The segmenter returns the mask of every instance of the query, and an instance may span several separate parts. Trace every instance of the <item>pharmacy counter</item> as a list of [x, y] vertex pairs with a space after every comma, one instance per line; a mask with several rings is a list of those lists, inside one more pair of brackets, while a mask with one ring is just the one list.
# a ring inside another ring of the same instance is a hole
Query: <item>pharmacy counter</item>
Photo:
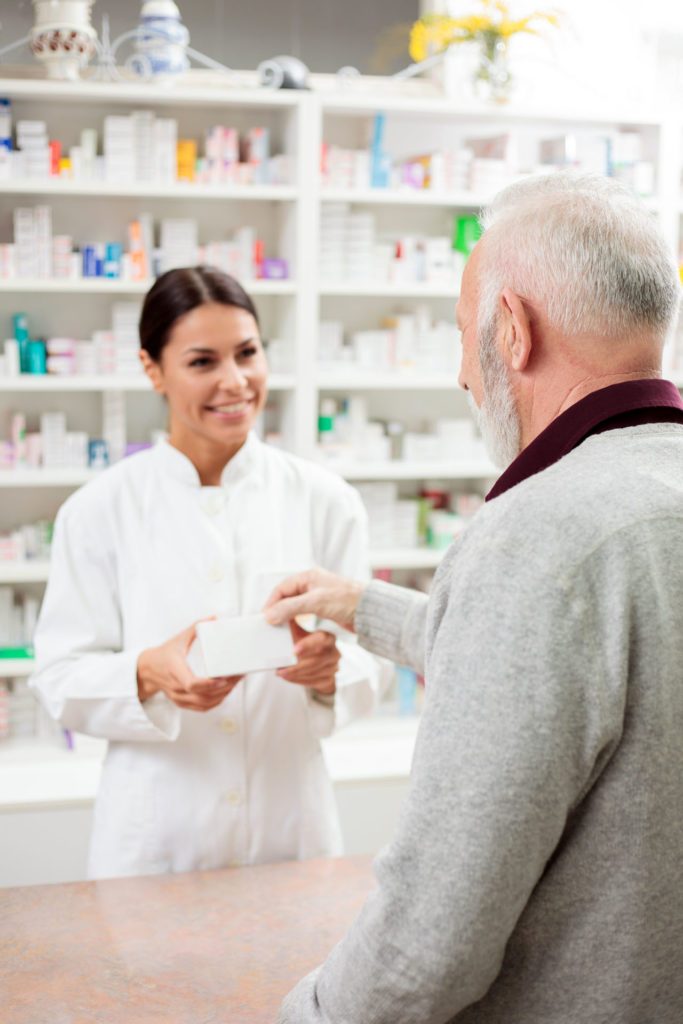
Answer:
[[370, 860], [364, 857], [296, 862], [210, 872], [13, 889], [0, 893], [0, 984], [3, 1024], [34, 1024], [38, 1021], [95, 1021], [99, 1024], [141, 1024], [163, 1020], [164, 1024], [219, 1024], [274, 1024], [279, 1004], [286, 993], [305, 974], [318, 965], [345, 932], [373, 886]]

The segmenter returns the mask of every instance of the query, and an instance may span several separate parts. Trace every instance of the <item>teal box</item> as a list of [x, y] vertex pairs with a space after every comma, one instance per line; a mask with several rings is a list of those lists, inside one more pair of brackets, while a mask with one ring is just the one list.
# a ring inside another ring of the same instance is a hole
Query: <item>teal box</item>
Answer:
[[44, 342], [37, 340], [27, 342], [27, 372], [33, 374], [43, 375], [47, 373], [46, 362], [46, 350]]

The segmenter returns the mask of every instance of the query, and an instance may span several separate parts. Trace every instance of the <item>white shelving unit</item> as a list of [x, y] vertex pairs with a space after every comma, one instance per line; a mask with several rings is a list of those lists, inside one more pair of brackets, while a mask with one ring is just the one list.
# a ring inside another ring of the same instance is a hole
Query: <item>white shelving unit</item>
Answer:
[[379, 463], [372, 462], [338, 463], [331, 461], [325, 465], [350, 481], [388, 480], [407, 481], [435, 480], [444, 481], [476, 481], [493, 479], [499, 473], [489, 461], [473, 462], [435, 462], [426, 461], [419, 463], [397, 460], [393, 462]]
[[0, 679], [5, 678], [9, 678], [7, 679], [26, 677], [32, 672], [33, 667], [33, 663], [32, 659], [0, 659]]
[[95, 478], [99, 471], [91, 469], [54, 468], [56, 469], [17, 469], [12, 471], [0, 472], [0, 489], [41, 487], [46, 488], [77, 488]]
[[[307, 458], [316, 456], [318, 402], [324, 393], [362, 393], [381, 417], [408, 415], [416, 425], [436, 415], [467, 416], [467, 405], [457, 386], [457, 372], [419, 375], [317, 370], [318, 322], [333, 317], [360, 329], [373, 328], [379, 318], [416, 303], [430, 303], [440, 317], [452, 317], [457, 288], [448, 284], [320, 280], [318, 274], [320, 215], [327, 202], [371, 210], [383, 228], [445, 232], [455, 212], [474, 213], [491, 198], [480, 193], [323, 188], [320, 179], [320, 148], [323, 140], [364, 148], [375, 113], [386, 113], [386, 147], [399, 158], [426, 151], [442, 136], [508, 130], [522, 134], [624, 128], [642, 131], [657, 166], [657, 191], [646, 203], [660, 221], [676, 253], [683, 233], [683, 202], [680, 186], [683, 146], [683, 129], [679, 120], [663, 120], [649, 111], [619, 110], [565, 111], [465, 106], [446, 99], [358, 94], [356, 87], [345, 94], [281, 92], [202, 85], [173, 88], [131, 83], [61, 82], [24, 78], [0, 80], [0, 95], [11, 97], [15, 117], [45, 119], [54, 135], [73, 145], [83, 127], [100, 127], [106, 113], [149, 109], [178, 118], [181, 136], [198, 138], [214, 122], [234, 124], [240, 128], [261, 123], [268, 125], [279, 149], [290, 157], [290, 184], [273, 186], [168, 185], [57, 181], [0, 181], [0, 225], [5, 233], [13, 206], [49, 202], [62, 232], [73, 219], [75, 239], [106, 238], [113, 225], [152, 207], [156, 216], [196, 216], [204, 231], [256, 220], [280, 255], [289, 260], [291, 279], [284, 281], [255, 280], [244, 284], [258, 301], [266, 336], [283, 338], [292, 348], [289, 372], [271, 376], [270, 384], [288, 447]], [[111, 301], [144, 296], [151, 281], [0, 279], [0, 321], [7, 333], [11, 312], [26, 311], [35, 335], [82, 331], [106, 326]], [[33, 416], [66, 403], [82, 430], [96, 419], [105, 392], [122, 392], [145, 427], [163, 412], [145, 377], [22, 378], [0, 378], [0, 413], [23, 407]], [[67, 494], [94, 477], [93, 470], [17, 471], [0, 473], [0, 529], [54, 515]], [[350, 481], [397, 481], [402, 494], [414, 493], [420, 481], [438, 481], [481, 491], [498, 473], [487, 460], [466, 460], [455, 455], [450, 462], [349, 462], [327, 465]], [[444, 553], [426, 548], [373, 550], [372, 567], [402, 571], [435, 569]], [[0, 563], [0, 583], [40, 591], [50, 571], [46, 562]], [[22, 677], [30, 671], [31, 662], [0, 660], [0, 677]]]
[[402, 374], [396, 373], [374, 374], [348, 372], [347, 374], [331, 372], [327, 374], [323, 372], [316, 378], [319, 391], [380, 391], [399, 392], [412, 391], [416, 392], [427, 391], [456, 391], [458, 387], [456, 372], [452, 373], [450, 377], [446, 374]]
[[323, 188], [321, 192], [321, 200], [329, 202], [344, 202], [360, 205], [378, 205], [420, 207], [433, 207], [472, 210], [477, 210], [484, 206], [491, 200], [492, 196], [483, 194], [477, 195], [470, 192], [461, 192], [441, 193], [430, 190], [419, 191], [407, 188], [403, 190], [389, 189], [341, 189]]
[[[0, 280], [0, 293], [16, 294], [85, 295], [91, 294], [116, 296], [121, 295], [145, 295], [153, 283], [150, 279], [137, 281], [98, 278], [60, 279], [21, 278], [9, 280]], [[297, 294], [297, 287], [295, 282], [291, 280], [276, 281], [256, 280], [243, 283], [250, 293], [255, 296], [293, 296]]]
[[410, 569], [434, 569], [439, 565], [445, 554], [443, 550], [424, 548], [407, 548], [375, 549], [371, 555], [371, 569], [377, 569], [388, 568], [393, 570]]
[[50, 566], [48, 561], [26, 560], [27, 561], [10, 561], [0, 562], [0, 585], [28, 583], [46, 583]]
[[447, 285], [438, 285], [422, 282], [413, 282], [387, 283], [380, 281], [359, 282], [353, 281], [342, 281], [340, 282], [322, 282], [319, 291], [320, 296], [373, 297], [384, 297], [396, 299], [408, 298], [423, 299], [438, 298], [456, 301], [457, 293], [454, 288]]
[[145, 183], [121, 184], [106, 182], [57, 180], [44, 182], [24, 181], [10, 181], [0, 182], [0, 195], [37, 196], [47, 199], [53, 196], [69, 196], [81, 198], [107, 198], [123, 197], [169, 199], [214, 200], [244, 202], [289, 202], [297, 200], [297, 189], [286, 186], [224, 186], [208, 184], [179, 183], [166, 186]]
[[[78, 375], [68, 376], [56, 376], [24, 374], [14, 378], [0, 379], [0, 393], [10, 394], [16, 392], [26, 393], [31, 392], [46, 393], [120, 391], [125, 392], [152, 392], [150, 381], [146, 376], [115, 377]], [[293, 389], [296, 383], [293, 375], [279, 374], [270, 374], [268, 385], [270, 391], [285, 391]]]

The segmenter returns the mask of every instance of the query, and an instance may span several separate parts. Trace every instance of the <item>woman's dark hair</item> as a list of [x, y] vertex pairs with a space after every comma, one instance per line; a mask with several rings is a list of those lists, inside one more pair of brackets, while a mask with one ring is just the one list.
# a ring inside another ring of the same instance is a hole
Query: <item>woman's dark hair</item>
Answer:
[[240, 308], [251, 314], [259, 327], [258, 313], [250, 296], [234, 278], [213, 267], [197, 265], [197, 267], [173, 269], [161, 275], [146, 295], [143, 304], [139, 324], [140, 345], [156, 363], [160, 362], [162, 353], [174, 325], [183, 316], [201, 305], [215, 303]]

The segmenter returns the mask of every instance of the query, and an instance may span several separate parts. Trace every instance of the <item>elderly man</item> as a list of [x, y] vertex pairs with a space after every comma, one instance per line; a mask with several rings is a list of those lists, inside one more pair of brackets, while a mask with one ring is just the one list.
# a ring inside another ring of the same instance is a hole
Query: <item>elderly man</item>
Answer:
[[660, 379], [662, 346], [678, 307], [679, 287], [674, 265], [651, 217], [626, 191], [605, 179], [561, 175], [523, 182], [503, 192], [488, 213], [486, 230], [467, 265], [457, 310], [464, 350], [460, 383], [472, 396], [492, 453], [506, 468], [479, 514], [445, 556], [429, 598], [378, 581], [365, 586], [314, 570], [282, 585], [269, 602], [272, 622], [312, 611], [354, 630], [365, 648], [426, 672], [426, 701], [414, 757], [410, 791], [394, 840], [376, 861], [377, 888], [351, 929], [322, 967], [302, 981], [282, 1005], [281, 1024], [681, 1024], [683, 1014], [683, 406], [675, 386]]

